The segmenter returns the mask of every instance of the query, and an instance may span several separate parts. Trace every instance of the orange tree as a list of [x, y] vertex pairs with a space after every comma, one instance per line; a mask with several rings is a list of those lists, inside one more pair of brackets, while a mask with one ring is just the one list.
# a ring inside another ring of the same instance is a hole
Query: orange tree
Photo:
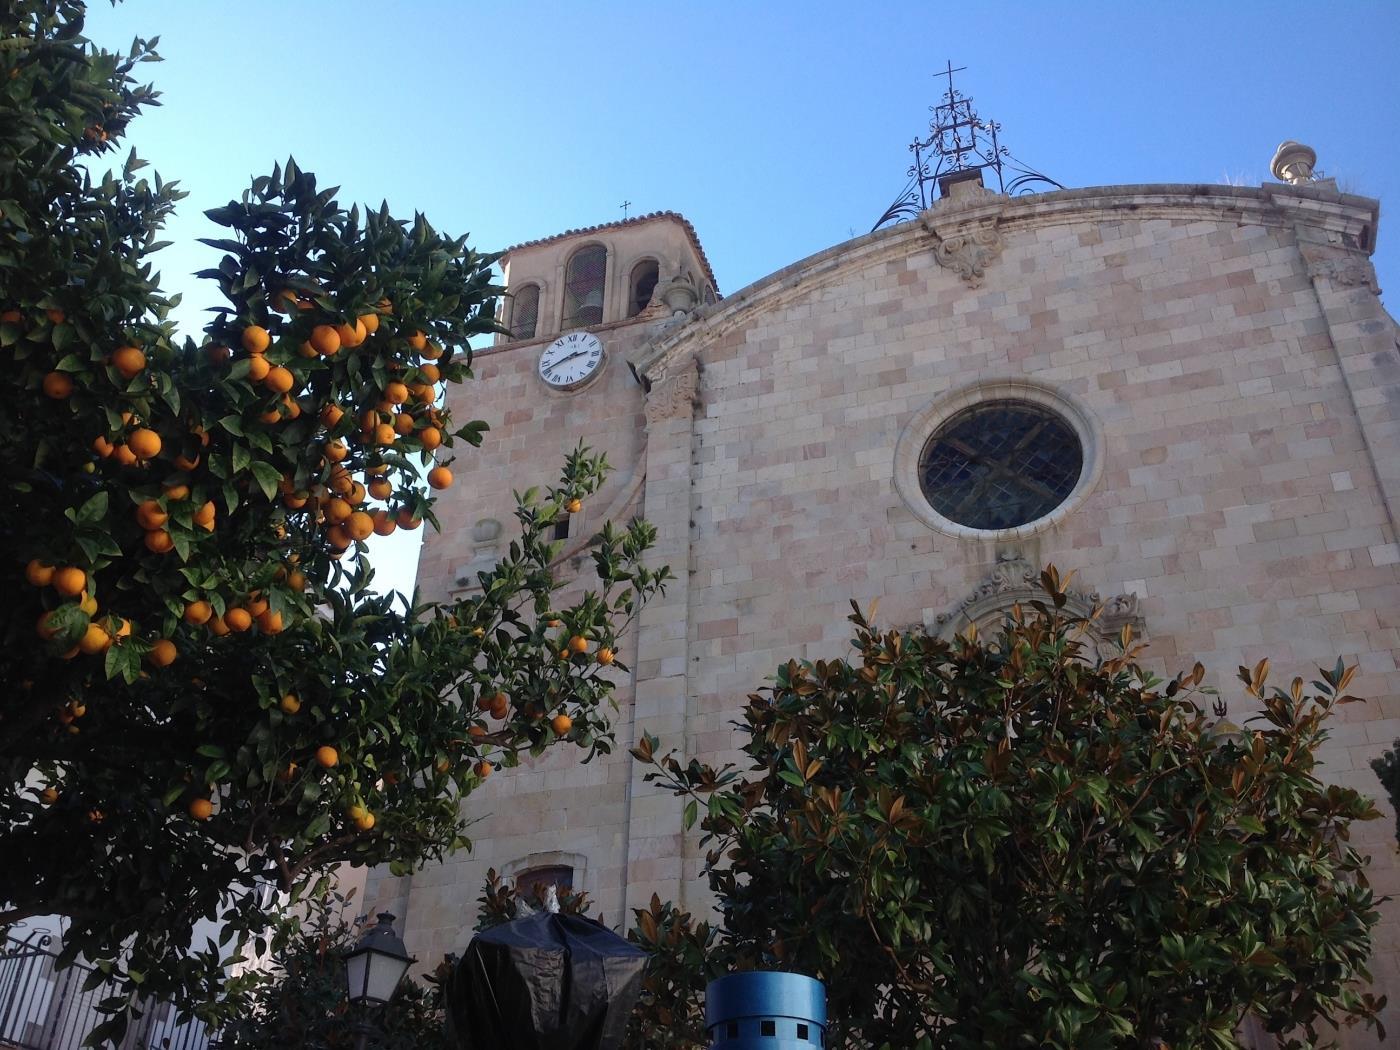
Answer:
[[743, 712], [747, 774], [659, 755], [655, 738], [643, 738], [633, 755], [682, 796], [707, 833], [709, 881], [724, 919], [713, 944], [668, 907], [638, 913], [636, 936], [661, 962], [642, 1010], [683, 1020], [691, 1032], [646, 1039], [646, 1047], [694, 1046], [702, 975], [683, 949], [700, 942], [708, 965], [792, 969], [825, 979], [834, 1029], [828, 1045], [922, 1050], [985, 1047], [1235, 1047], [1234, 1029], [1251, 1013], [1287, 1047], [1316, 1046], [1333, 1024], [1374, 1023], [1382, 1002], [1363, 989], [1377, 911], [1347, 829], [1378, 814], [1357, 792], [1319, 782], [1316, 753], [1355, 669], [1333, 668], [1311, 684], [1269, 688], [1267, 661], [1240, 674], [1260, 713], [1241, 730], [1201, 695], [1202, 666], [1163, 684], [1137, 663], [1142, 648], [1125, 628], [1118, 656], [1086, 660], [1085, 623], [1064, 614], [1064, 584], [1052, 568], [1041, 579], [1049, 597], [1013, 611], [1000, 633], [983, 641], [970, 633], [952, 641], [874, 629], [857, 610], [851, 658], [786, 665]]
[[155, 94], [132, 78], [137, 65], [156, 56], [141, 39], [124, 56], [101, 51], [82, 37], [83, 5], [75, 0], [25, 0], [0, 11], [0, 339], [7, 393], [0, 401], [0, 484], [11, 500], [1, 522], [0, 647], [0, 810], [7, 863], [0, 866], [0, 924], [51, 912], [67, 917], [64, 955], [92, 959], [123, 991], [108, 1002], [115, 1034], [136, 994], [177, 994], [213, 1013], [226, 953], [190, 939], [199, 920], [219, 918], [234, 947], [267, 927], [267, 885], [294, 895], [339, 861], [414, 866], [464, 842], [460, 803], [497, 765], [566, 741], [588, 756], [608, 748], [609, 663], [619, 630], [667, 576], [640, 563], [653, 534], [644, 523], [601, 533], [593, 549], [598, 585], [565, 608], [556, 604], [551, 518], [598, 487], [607, 465], [581, 448], [569, 457], [558, 483], [520, 498], [520, 536], [474, 598], [447, 607], [396, 602], [372, 592], [363, 541], [434, 520], [431, 490], [450, 485], [453, 449], [479, 443], [483, 423], [454, 421], [442, 396], [470, 375], [469, 338], [494, 330], [491, 259], [436, 231], [420, 216], [405, 224], [382, 208], [360, 214], [290, 161], [210, 218], [227, 229], [212, 277], [226, 299], [199, 341], [177, 341], [148, 256], [179, 194], [170, 183], [142, 177], [134, 152], [118, 174], [90, 175]]

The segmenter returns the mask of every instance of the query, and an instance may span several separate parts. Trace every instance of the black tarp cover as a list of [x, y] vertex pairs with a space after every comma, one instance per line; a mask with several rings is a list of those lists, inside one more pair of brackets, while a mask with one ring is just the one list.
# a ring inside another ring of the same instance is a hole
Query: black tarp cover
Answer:
[[449, 1033], [462, 1050], [616, 1050], [622, 1043], [628, 1016], [640, 993], [647, 954], [591, 918], [543, 912], [504, 923], [477, 934], [451, 973], [446, 990]]

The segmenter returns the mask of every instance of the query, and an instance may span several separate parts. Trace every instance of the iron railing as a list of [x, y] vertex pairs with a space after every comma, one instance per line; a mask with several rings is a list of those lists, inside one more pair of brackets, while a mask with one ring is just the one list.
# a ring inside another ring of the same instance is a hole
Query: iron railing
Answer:
[[[94, 968], [81, 962], [59, 970], [53, 935], [38, 929], [21, 939], [11, 932], [0, 947], [0, 1050], [79, 1050], [88, 1034], [106, 1018], [96, 1007], [116, 990], [105, 981], [84, 989]], [[121, 1043], [121, 1050], [205, 1050], [211, 1046], [210, 1036], [198, 1020], [181, 1020], [170, 1003], [146, 1002]]]

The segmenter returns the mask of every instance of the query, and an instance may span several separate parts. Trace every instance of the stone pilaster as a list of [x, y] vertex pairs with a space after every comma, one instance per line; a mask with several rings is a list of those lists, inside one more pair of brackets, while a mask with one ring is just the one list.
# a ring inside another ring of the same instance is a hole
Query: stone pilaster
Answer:
[[[664, 750], [683, 749], [687, 706], [687, 637], [690, 542], [692, 418], [697, 376], [693, 359], [678, 363], [673, 374], [655, 378], [646, 400], [647, 439], [644, 517], [657, 528], [657, 543], [648, 560], [654, 565], [668, 565], [674, 575], [664, 596], [651, 601], [640, 615], [632, 735], [633, 744], [645, 732], [660, 738]], [[642, 767], [633, 767], [629, 793], [626, 904], [624, 922], [629, 922], [632, 909], [646, 906], [653, 892], [678, 903], [683, 900], [683, 801], [645, 781]]]

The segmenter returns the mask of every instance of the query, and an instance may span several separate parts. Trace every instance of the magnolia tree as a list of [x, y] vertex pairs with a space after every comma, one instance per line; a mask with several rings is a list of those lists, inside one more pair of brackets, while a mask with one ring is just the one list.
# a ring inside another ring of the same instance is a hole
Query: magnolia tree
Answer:
[[1348, 834], [1352, 822], [1377, 816], [1369, 800], [1318, 779], [1317, 752], [1355, 669], [1324, 670], [1318, 681], [1269, 687], [1267, 661], [1240, 675], [1259, 712], [1243, 730], [1223, 720], [1223, 708], [1203, 698], [1202, 667], [1163, 683], [1138, 665], [1142, 647], [1124, 630], [1119, 656], [1087, 660], [1086, 635], [1095, 625], [1065, 615], [1065, 584], [1051, 568], [1042, 578], [1047, 600], [1014, 609], [1000, 634], [983, 641], [972, 631], [953, 640], [876, 630], [857, 609], [851, 659], [787, 664], [742, 713], [747, 773], [682, 763], [647, 736], [632, 753], [662, 782], [689, 799], [686, 816], [705, 830], [709, 882], [723, 917], [717, 936], [657, 902], [637, 915], [636, 938], [659, 958], [643, 1009], [678, 1021], [677, 1030], [638, 1046], [696, 1046], [702, 972], [689, 959], [699, 947], [708, 967], [791, 969], [825, 980], [835, 1046], [900, 1048], [1237, 1046], [1235, 1031], [1249, 1014], [1286, 1047], [1316, 1046], [1335, 1025], [1374, 1024], [1382, 1002], [1364, 990], [1377, 910]]
[[[64, 959], [90, 959], [120, 988], [100, 1037], [117, 1037], [138, 995], [172, 995], [214, 1018], [226, 964], [270, 923], [268, 886], [295, 897], [340, 861], [410, 868], [465, 842], [462, 801], [494, 768], [558, 743], [578, 747], [581, 759], [608, 749], [609, 670], [620, 630], [667, 576], [641, 564], [654, 533], [643, 523], [601, 532], [592, 550], [599, 584], [565, 608], [557, 602], [550, 523], [598, 488], [607, 464], [580, 448], [555, 483], [520, 498], [520, 538], [472, 597], [444, 607], [376, 596], [363, 552], [368, 537], [435, 523], [432, 492], [451, 485], [453, 455], [480, 440], [484, 423], [453, 419], [444, 393], [470, 377], [470, 338], [494, 331], [492, 260], [427, 224], [342, 206], [291, 160], [209, 217], [226, 229], [210, 279], [225, 299], [199, 340], [177, 340], [149, 258], [179, 193], [129, 153], [119, 173], [90, 175], [125, 139], [129, 122], [157, 96], [134, 80], [136, 66], [157, 56], [139, 39], [125, 56], [105, 52], [82, 38], [83, 5], [75, 0], [27, 0], [6, 5], [0, 26], [0, 350], [8, 365], [8, 396], [0, 400], [0, 482], [11, 501], [2, 519], [0, 750], [0, 811], [7, 863], [0, 867], [0, 924], [54, 912], [65, 917]], [[226, 947], [192, 943], [192, 930], [203, 919], [221, 920]]]

